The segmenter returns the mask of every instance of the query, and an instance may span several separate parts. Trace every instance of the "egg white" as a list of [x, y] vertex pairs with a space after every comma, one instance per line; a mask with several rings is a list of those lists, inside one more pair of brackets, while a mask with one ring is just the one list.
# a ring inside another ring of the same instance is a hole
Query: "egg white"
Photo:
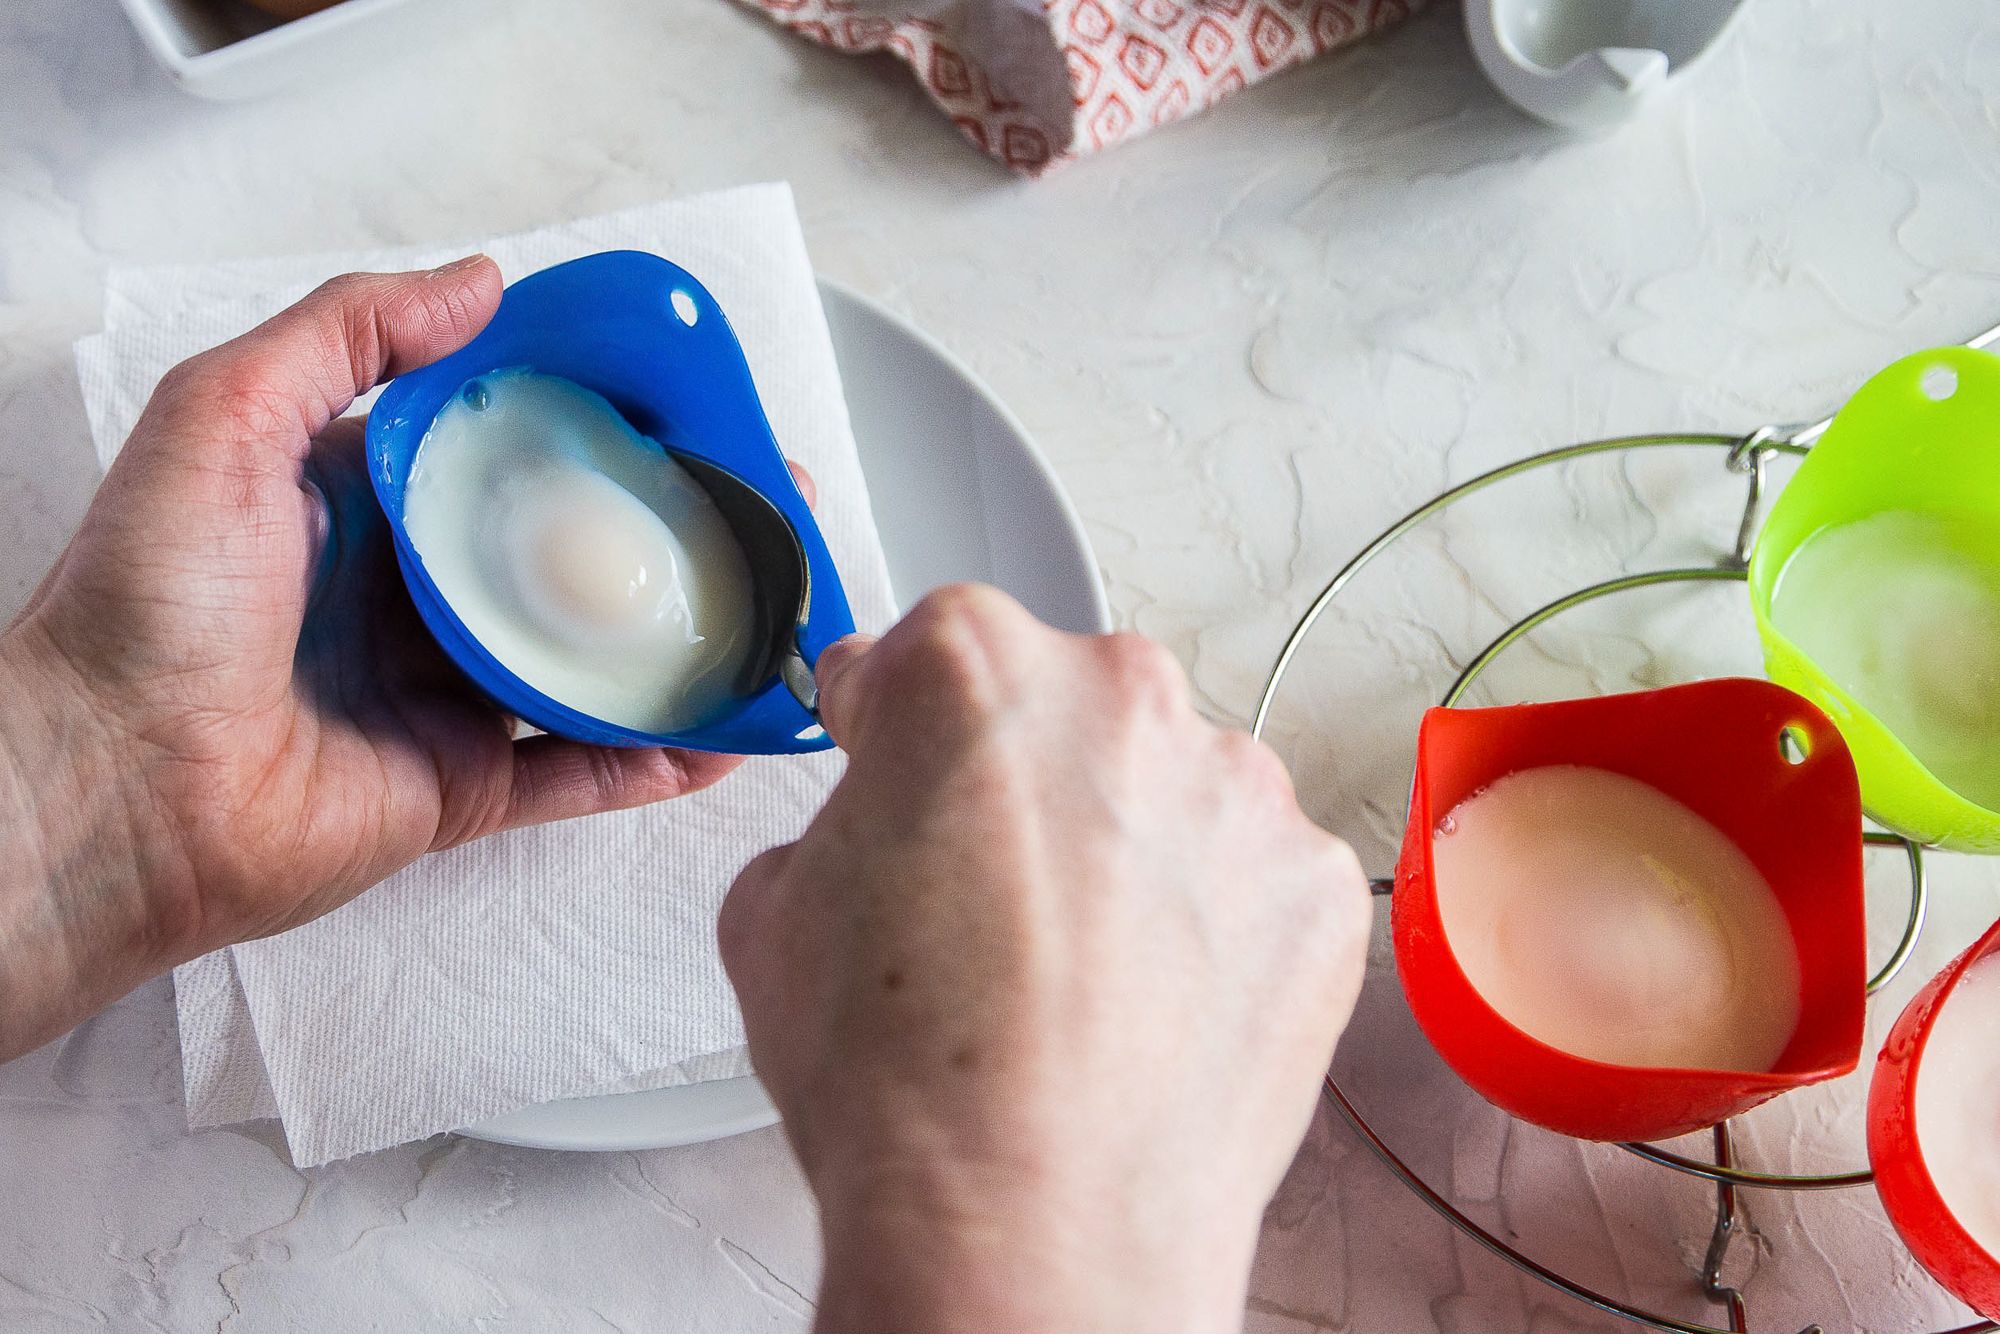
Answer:
[[441, 410], [419, 447], [405, 491], [405, 527], [431, 578], [459, 618], [495, 658], [540, 692], [594, 718], [648, 732], [667, 732], [698, 723], [751, 684], [743, 679], [754, 649], [753, 594], [749, 565], [726, 519], [693, 476], [632, 427], [604, 398], [566, 379], [513, 369], [472, 380]]

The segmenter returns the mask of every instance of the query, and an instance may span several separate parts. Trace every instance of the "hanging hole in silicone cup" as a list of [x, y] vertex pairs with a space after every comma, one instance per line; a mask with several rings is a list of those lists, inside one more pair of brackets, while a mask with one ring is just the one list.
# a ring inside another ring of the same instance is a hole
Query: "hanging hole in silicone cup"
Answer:
[[699, 312], [693, 296], [684, 290], [676, 289], [670, 294], [670, 303], [675, 314], [682, 324], [691, 328], [697, 324]]
[[1779, 737], [1779, 751], [1786, 763], [1793, 766], [1802, 765], [1812, 754], [1811, 741], [1806, 731], [1798, 725], [1789, 725], [1781, 730]]
[[1927, 367], [1919, 376], [1919, 388], [1926, 398], [1934, 402], [1943, 402], [1953, 397], [1958, 387], [1958, 374], [1952, 367], [1940, 364]]

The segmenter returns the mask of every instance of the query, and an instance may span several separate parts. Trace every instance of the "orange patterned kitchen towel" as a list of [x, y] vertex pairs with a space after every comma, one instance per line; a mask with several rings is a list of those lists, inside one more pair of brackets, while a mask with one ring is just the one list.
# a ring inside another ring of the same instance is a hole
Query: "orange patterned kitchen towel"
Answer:
[[785, 26], [846, 53], [890, 51], [911, 68], [928, 94], [978, 148], [1030, 177], [1191, 114], [1268, 75], [1400, 21], [1426, 0], [744, 0]]

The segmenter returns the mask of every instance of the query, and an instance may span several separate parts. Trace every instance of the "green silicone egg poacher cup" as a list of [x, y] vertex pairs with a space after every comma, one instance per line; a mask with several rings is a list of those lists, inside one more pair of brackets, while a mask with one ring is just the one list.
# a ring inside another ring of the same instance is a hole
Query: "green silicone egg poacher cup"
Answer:
[[1812, 700], [1833, 719], [1850, 747], [1859, 771], [1864, 805], [1876, 820], [1918, 841], [1958, 851], [2000, 853], [2000, 814], [1965, 796], [1935, 776], [1896, 733], [1773, 624], [1772, 605], [1782, 574], [1803, 545], [1828, 529], [1896, 510], [1951, 518], [1981, 545], [1976, 556], [2000, 565], [2000, 356], [1954, 346], [1908, 356], [1875, 376], [1841, 409], [1775, 502], [1752, 551], [1748, 587], [1769, 678]]

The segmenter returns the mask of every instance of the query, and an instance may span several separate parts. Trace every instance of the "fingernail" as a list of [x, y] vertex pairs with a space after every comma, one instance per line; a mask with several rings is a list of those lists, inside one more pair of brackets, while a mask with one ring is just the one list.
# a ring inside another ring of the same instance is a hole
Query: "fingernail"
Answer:
[[856, 633], [842, 638], [823, 651], [816, 664], [815, 677], [822, 703], [841, 677], [871, 649], [876, 642], [875, 636]]
[[853, 739], [851, 733], [856, 704], [846, 698], [849, 691], [839, 685], [868, 654], [877, 641], [874, 636], [852, 633], [824, 649], [816, 664], [817, 712], [821, 723], [837, 744], [847, 747]]
[[877, 636], [857, 632], [845, 636], [828, 646], [818, 661], [818, 668], [823, 685], [827, 676], [837, 673], [863, 654], [877, 642]]
[[445, 278], [460, 274], [489, 261], [488, 257], [482, 253], [474, 253], [433, 269], [428, 276], [432, 278]]

